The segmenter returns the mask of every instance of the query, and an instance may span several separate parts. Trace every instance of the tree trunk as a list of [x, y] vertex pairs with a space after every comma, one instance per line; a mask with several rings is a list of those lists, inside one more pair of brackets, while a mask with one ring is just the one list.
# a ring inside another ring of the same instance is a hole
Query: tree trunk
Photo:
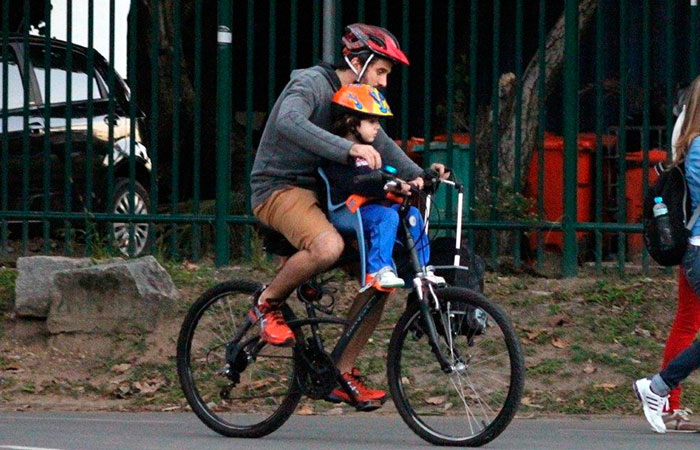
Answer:
[[[512, 193], [512, 174], [514, 174], [516, 117], [515, 105], [516, 91], [516, 79], [513, 73], [502, 74], [499, 83], [499, 113], [498, 122], [499, 130], [498, 167], [500, 176], [497, 181], [503, 189]], [[540, 53], [538, 51], [530, 61], [522, 77], [521, 146], [521, 176], [526, 176], [531, 156], [535, 149], [540, 103], [538, 96], [538, 85], [541, 74], [538, 62]], [[564, 61], [564, 29], [565, 21], [563, 13], [548, 36], [545, 45], [545, 70], [546, 82], [544, 103], [552, 89], [552, 84], [561, 74]], [[490, 180], [490, 164], [491, 152], [484, 150], [492, 148], [493, 118], [493, 106], [481, 111], [478, 119], [477, 146], [485, 151], [477, 152], [477, 180]], [[589, 25], [597, 7], [597, 0], [581, 0], [579, 4], [579, 32]], [[477, 197], [491, 200], [490, 183], [480, 183], [477, 187]], [[500, 205], [490, 205], [498, 210]]]
[[[174, 12], [176, 0], [159, 0], [157, 9], [158, 36], [154, 37], [152, 31], [154, 7], [155, 0], [141, 0], [138, 5], [136, 80], [130, 80], [139, 106], [148, 115], [146, 134], [149, 138], [145, 145], [150, 145], [151, 120], [155, 117], [151, 102], [151, 80], [153, 75], [158, 76], [157, 104], [158, 108], [157, 127], [159, 191], [164, 202], [170, 199], [173, 171], [174, 145], [178, 145], [179, 177], [178, 198], [190, 198], [192, 191], [192, 171], [194, 108], [195, 95], [193, 78], [194, 70], [194, 54], [183, 47], [194, 41], [194, 30], [188, 24], [194, 24], [194, 1], [183, 1], [181, 7], [181, 33], [179, 45], [175, 43], [175, 21]], [[151, 66], [153, 38], [158, 38], [157, 66], [154, 72]], [[179, 83], [179, 101], [176, 105], [174, 100], [176, 76]], [[174, 113], [177, 105], [180, 117], [178, 123], [174, 123]], [[178, 72], [174, 67], [175, 54], [179, 55]], [[179, 139], [174, 143], [173, 132], [178, 127]], [[209, 158], [203, 153], [202, 158], [203, 162]], [[206, 138], [205, 130], [202, 138]]]

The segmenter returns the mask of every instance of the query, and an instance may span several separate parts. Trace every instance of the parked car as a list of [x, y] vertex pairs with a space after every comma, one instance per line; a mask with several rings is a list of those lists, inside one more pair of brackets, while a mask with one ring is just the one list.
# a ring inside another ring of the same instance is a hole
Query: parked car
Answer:
[[[71, 211], [85, 211], [87, 196], [92, 196], [93, 212], [129, 213], [129, 158], [131, 141], [134, 140], [136, 169], [134, 196], [135, 214], [147, 214], [150, 210], [148, 190], [152, 162], [141, 139], [144, 116], [140, 111], [136, 118], [135, 135], [131, 135], [129, 112], [130, 91], [123, 79], [115, 72], [113, 89], [114, 113], [110, 117], [108, 93], [109, 64], [98, 52], [94, 52], [94, 76], [92, 80], [93, 114], [88, 118], [88, 99], [87, 48], [73, 44], [70, 55], [72, 62], [69, 74], [66, 42], [52, 39], [50, 49], [50, 65], [47, 69], [45, 41], [43, 37], [29, 37], [26, 54], [22, 36], [14, 35], [9, 38], [9, 58], [2, 63], [7, 66], [8, 78], [7, 106], [8, 122], [6, 131], [0, 119], [0, 144], [9, 139], [9, 209], [23, 210], [22, 188], [24, 133], [25, 81], [28, 88], [28, 122], [29, 210], [43, 211], [44, 141], [47, 128], [45, 122], [47, 103], [50, 103], [50, 123], [48, 129], [50, 136], [50, 203], [52, 211], [65, 211], [66, 199], [65, 176], [66, 162], [70, 163]], [[112, 227], [107, 227], [120, 251], [127, 255], [129, 244], [129, 223], [114, 223]], [[134, 251], [137, 256], [143, 252], [152, 231], [147, 223], [138, 223], [135, 227]], [[86, 192], [88, 141], [93, 145], [93, 181], [92, 192]], [[68, 136], [67, 101], [67, 79], [69, 75], [71, 84], [70, 159], [66, 157]], [[109, 155], [113, 156], [113, 195], [107, 199]], [[2, 73], [0, 69], [0, 112], [3, 108]], [[113, 124], [113, 147], [109, 145], [109, 123]], [[50, 90], [46, 92], [45, 79], [50, 69]], [[92, 120], [92, 133], [88, 136], [88, 123]], [[28, 60], [29, 71], [25, 72], [24, 60]]]

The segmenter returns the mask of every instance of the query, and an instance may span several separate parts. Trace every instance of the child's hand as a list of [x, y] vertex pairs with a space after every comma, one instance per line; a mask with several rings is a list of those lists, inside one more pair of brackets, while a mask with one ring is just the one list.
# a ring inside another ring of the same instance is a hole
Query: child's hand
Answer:
[[412, 193], [412, 186], [409, 184], [402, 181], [397, 180], [393, 180], [386, 183], [384, 187], [385, 191], [393, 192], [405, 196], [410, 196]]
[[382, 162], [380, 154], [376, 150], [373, 146], [369, 145], [359, 144], [356, 143], [350, 148], [349, 155], [356, 158], [362, 158], [368, 162], [370, 168], [374, 170], [382, 167]]
[[401, 194], [406, 196], [410, 196], [412, 192], [411, 191], [412, 188], [410, 184], [403, 182], [401, 182], [400, 188], [400, 192]]

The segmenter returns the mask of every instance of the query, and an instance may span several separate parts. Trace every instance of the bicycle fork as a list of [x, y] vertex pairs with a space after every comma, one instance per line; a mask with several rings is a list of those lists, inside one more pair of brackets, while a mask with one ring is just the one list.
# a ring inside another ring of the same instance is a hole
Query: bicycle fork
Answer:
[[[439, 338], [434, 320], [430, 310], [429, 297], [434, 297], [436, 304], [436, 309], [440, 314], [440, 307], [431, 285], [420, 277], [416, 277], [413, 282], [419, 301], [419, 308], [423, 321], [423, 325], [427, 333], [430, 347], [440, 366], [442, 371], [447, 374], [451, 373], [454, 369], [452, 364], [444, 355], [438, 344]], [[450, 339], [447, 336], [452, 330], [445, 330], [446, 339]]]

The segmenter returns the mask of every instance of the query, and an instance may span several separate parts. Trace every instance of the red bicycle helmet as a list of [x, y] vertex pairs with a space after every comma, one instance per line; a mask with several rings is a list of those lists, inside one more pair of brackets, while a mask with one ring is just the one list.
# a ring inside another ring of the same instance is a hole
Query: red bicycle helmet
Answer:
[[405, 54], [401, 51], [398, 41], [389, 31], [381, 27], [360, 23], [355, 23], [345, 27], [344, 34], [342, 38], [343, 50], [343, 55], [346, 56], [354, 55], [364, 51], [369, 51], [381, 57], [386, 58], [393, 62], [408, 66], [410, 64], [408, 59]]

